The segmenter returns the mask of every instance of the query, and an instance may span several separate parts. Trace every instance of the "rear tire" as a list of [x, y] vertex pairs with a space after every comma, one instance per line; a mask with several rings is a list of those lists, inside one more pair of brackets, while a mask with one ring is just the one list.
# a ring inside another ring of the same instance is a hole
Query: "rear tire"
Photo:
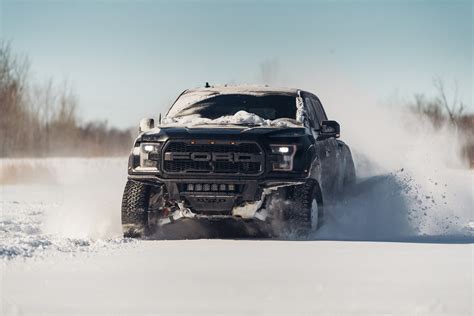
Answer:
[[140, 238], [146, 236], [148, 233], [148, 211], [150, 190], [150, 186], [134, 181], [128, 180], [124, 190], [122, 202], [122, 225], [124, 237], [135, 238]]

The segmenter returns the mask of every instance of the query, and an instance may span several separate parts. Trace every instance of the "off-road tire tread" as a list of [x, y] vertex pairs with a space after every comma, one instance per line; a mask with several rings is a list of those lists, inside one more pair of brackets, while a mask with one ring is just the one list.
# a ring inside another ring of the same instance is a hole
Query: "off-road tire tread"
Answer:
[[144, 237], [145, 234], [148, 227], [148, 213], [149, 193], [150, 191], [149, 186], [135, 181], [128, 180], [125, 186], [122, 201], [122, 224], [125, 237]]
[[293, 211], [290, 216], [290, 221], [299, 226], [303, 226], [310, 225], [311, 221], [311, 200], [312, 189], [311, 182], [305, 184], [294, 187], [291, 193], [290, 199], [292, 204]]
[[[311, 223], [312, 201], [316, 194], [320, 195], [319, 185], [318, 186], [317, 181], [310, 179], [304, 184], [293, 187], [290, 193], [291, 209], [288, 220], [292, 231], [298, 231], [302, 234], [307, 234], [311, 229], [315, 229], [321, 227], [323, 220], [323, 215], [322, 202], [319, 206], [318, 213], [318, 227], [311, 228]], [[322, 199], [319, 195], [318, 199]]]

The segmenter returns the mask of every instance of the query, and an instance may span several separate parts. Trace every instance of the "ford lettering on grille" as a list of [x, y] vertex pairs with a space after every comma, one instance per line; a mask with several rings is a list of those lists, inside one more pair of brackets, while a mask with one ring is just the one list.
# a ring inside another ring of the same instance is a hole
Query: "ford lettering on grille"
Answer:
[[180, 141], [171, 141], [165, 147], [163, 151], [163, 170], [168, 173], [193, 173], [236, 174], [251, 175], [260, 174], [263, 170], [264, 157], [261, 148], [255, 143], [219, 144], [196, 144]]
[[192, 153], [186, 152], [167, 152], [164, 157], [165, 161], [185, 160], [198, 161], [216, 161], [239, 162], [261, 162], [262, 155], [242, 153], [204, 153], [196, 152]]

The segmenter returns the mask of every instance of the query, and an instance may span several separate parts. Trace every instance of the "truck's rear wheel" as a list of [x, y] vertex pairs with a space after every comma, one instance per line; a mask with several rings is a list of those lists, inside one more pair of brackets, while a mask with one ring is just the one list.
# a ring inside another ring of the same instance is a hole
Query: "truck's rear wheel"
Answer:
[[122, 225], [124, 237], [137, 238], [146, 236], [148, 232], [148, 210], [150, 191], [150, 186], [145, 185], [145, 184], [128, 180], [124, 190], [122, 202]]

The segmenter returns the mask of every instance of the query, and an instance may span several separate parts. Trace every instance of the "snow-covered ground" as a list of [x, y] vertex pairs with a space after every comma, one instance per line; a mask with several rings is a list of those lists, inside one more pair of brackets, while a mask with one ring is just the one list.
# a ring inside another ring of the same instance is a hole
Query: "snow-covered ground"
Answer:
[[332, 208], [325, 226], [308, 240], [216, 239], [135, 241], [120, 238], [120, 200], [126, 174], [126, 158], [88, 159], [2, 160], [2, 168], [14, 164], [28, 164], [50, 171], [47, 181], [36, 179], [27, 183], [2, 185], [0, 195], [1, 315], [48, 314], [202, 314], [281, 314], [438, 315], [472, 315], [473, 311], [473, 186], [474, 172], [463, 169], [441, 169], [429, 177], [421, 176], [412, 168], [374, 175], [362, 175], [356, 188], [337, 205]]
[[195, 240], [191, 241], [145, 241], [114, 249], [104, 249], [95, 253], [79, 253], [72, 255], [58, 255], [8, 264], [4, 271], [2, 291], [2, 301], [4, 314], [107, 314], [111, 315], [164, 314], [210, 315], [214, 314], [321, 315], [357, 314], [362, 315], [472, 315], [472, 245], [313, 241], [303, 242], [289, 241], [233, 240]]

